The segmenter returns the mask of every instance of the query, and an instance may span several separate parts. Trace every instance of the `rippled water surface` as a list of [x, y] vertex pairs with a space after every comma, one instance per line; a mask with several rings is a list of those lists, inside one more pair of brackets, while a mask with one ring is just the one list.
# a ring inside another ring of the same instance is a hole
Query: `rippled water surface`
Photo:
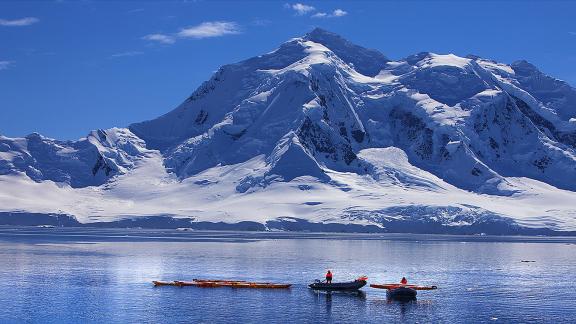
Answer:
[[[207, 322], [263, 322], [267, 323], [310, 322], [466, 322], [576, 322], [576, 240], [567, 238], [510, 238], [404, 235], [350, 235], [271, 233], [191, 232], [138, 230], [48, 229], [0, 227], [0, 322], [108, 322]], [[419, 292], [417, 301], [405, 303], [387, 301], [385, 291], [364, 287], [362, 294], [314, 293], [307, 288], [307, 284], [322, 276], [327, 268], [333, 270], [336, 282], [367, 275], [371, 283], [394, 282], [405, 276], [413, 283], [438, 285], [439, 290]], [[194, 278], [227, 278], [294, 283], [293, 288], [285, 290], [254, 290], [250, 289], [175, 287], [152, 287], [151, 280], [190, 280]]]

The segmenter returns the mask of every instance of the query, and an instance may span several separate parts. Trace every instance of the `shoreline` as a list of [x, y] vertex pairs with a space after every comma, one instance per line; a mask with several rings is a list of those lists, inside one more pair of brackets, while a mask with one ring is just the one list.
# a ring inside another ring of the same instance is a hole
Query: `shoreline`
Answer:
[[373, 224], [366, 225], [350, 223], [315, 223], [304, 219], [293, 217], [285, 217], [267, 221], [263, 223], [252, 221], [243, 221], [235, 223], [198, 221], [193, 217], [187, 218], [174, 217], [170, 215], [146, 216], [127, 216], [123, 219], [101, 222], [81, 223], [74, 216], [65, 214], [16, 212], [0, 212], [0, 226], [15, 226], [72, 228], [105, 228], [165, 230], [178, 229], [193, 231], [229, 231], [252, 232], [289, 232], [293, 233], [308, 232], [321, 233], [390, 234], [430, 234], [441, 235], [492, 236], [521, 236], [576, 237], [576, 231], [559, 231], [548, 228], [533, 228], [497, 219], [465, 225], [455, 226], [432, 221], [426, 222], [401, 220], [388, 222], [380, 226]]
[[171, 242], [176, 243], [199, 242], [245, 243], [270, 240], [352, 240], [414, 242], [432, 243], [440, 242], [483, 243], [554, 243], [572, 245], [576, 245], [576, 236], [533, 236], [511, 235], [463, 235], [441, 234], [395, 233], [347, 233], [313, 232], [267, 231], [195, 230], [159, 229], [129, 228], [68, 227], [45, 227], [0, 225], [0, 242], [11, 243], [19, 242], [68, 243], [95, 243], [118, 242]]

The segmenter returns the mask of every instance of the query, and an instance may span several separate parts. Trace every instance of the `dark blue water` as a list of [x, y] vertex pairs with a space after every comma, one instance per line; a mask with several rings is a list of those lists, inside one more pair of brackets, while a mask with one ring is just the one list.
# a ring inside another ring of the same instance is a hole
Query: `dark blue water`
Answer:
[[[95, 322], [171, 323], [178, 322], [248, 322], [271, 323], [305, 322], [418, 322], [422, 323], [487, 322], [576, 322], [576, 240], [560, 238], [508, 238], [403, 235], [336, 235], [314, 234], [193, 232], [130, 230], [4, 228], [0, 232], [0, 322], [76, 323]], [[323, 275], [326, 269], [332, 269], [335, 281], [352, 279], [367, 274], [371, 283], [394, 282], [405, 276], [413, 283], [438, 285], [438, 291], [420, 291], [416, 301], [405, 303], [387, 301], [385, 291], [365, 287], [362, 294], [314, 293], [305, 286]], [[256, 290], [248, 289], [177, 287], [152, 287], [151, 280], [190, 280], [194, 278], [229, 278], [294, 283], [289, 290]]]

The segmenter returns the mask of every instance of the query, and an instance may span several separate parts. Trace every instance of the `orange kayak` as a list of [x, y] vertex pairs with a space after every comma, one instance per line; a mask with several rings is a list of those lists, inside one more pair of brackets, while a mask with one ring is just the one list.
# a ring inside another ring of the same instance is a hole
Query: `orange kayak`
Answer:
[[195, 280], [191, 282], [181, 281], [175, 281], [174, 285], [182, 287], [183, 286], [192, 286], [208, 288], [219, 287], [245, 288], [275, 289], [287, 288], [291, 287], [291, 284], [281, 284], [273, 283], [257, 282], [235, 281], [219, 280], [215, 281], [201, 280], [197, 281]]
[[199, 283], [200, 285], [217, 286], [221, 286], [241, 288], [289, 288], [292, 284], [282, 284], [263, 282], [250, 282], [242, 280], [207, 280], [195, 279], [192, 281]]
[[255, 288], [274, 289], [281, 289], [290, 288], [292, 284], [287, 284], [267, 283], [263, 283], [251, 282], [249, 283], [244, 283], [238, 284], [231, 287], [244, 288]]
[[194, 282], [206, 282], [223, 283], [246, 283], [246, 281], [242, 280], [213, 280], [197, 279], [193, 279]]
[[399, 288], [410, 288], [416, 290], [432, 290], [437, 289], [437, 286], [423, 286], [407, 284], [399, 284], [393, 283], [395, 284], [370, 284], [370, 287], [380, 289], [384, 289], [393, 290]]
[[[179, 287], [186, 286], [208, 286], [209, 283], [203, 283], [192, 281], [174, 281], [174, 284], [177, 286], [181, 286]], [[214, 284], [215, 286], [215, 283]]]

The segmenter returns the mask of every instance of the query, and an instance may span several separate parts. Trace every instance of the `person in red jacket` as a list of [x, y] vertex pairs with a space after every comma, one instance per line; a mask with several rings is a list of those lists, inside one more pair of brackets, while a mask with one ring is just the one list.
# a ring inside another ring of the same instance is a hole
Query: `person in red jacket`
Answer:
[[407, 279], [404, 277], [403, 277], [400, 282], [401, 284], [406, 285], [407, 283]]
[[332, 274], [330, 270], [328, 270], [325, 276], [326, 280], [326, 282], [331, 284], [332, 280]]

